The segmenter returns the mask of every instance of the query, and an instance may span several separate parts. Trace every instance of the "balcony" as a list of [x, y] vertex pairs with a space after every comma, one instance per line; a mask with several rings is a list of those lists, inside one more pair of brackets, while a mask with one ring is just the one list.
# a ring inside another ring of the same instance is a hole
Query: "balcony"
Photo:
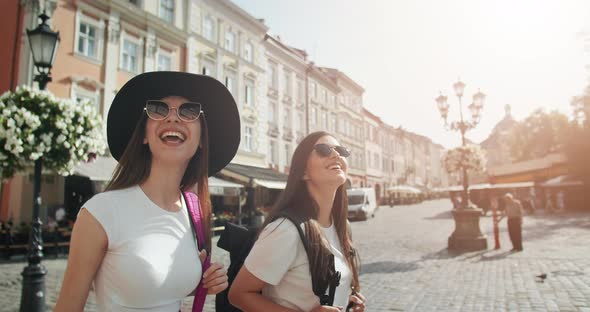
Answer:
[[290, 141], [294, 138], [292, 129], [289, 127], [283, 127], [283, 139]]
[[282, 101], [285, 103], [290, 105], [293, 101], [292, 97], [286, 94], [284, 96], [283, 94]]
[[273, 122], [269, 122], [268, 125], [268, 135], [276, 138], [277, 137], [278, 137], [280, 133], [279, 132], [279, 128], [277, 124]]
[[298, 144], [302, 141], [305, 136], [303, 132], [301, 131], [297, 131], [296, 134], [296, 143]]
[[279, 98], [278, 97], [278, 90], [271, 86], [269, 86], [267, 94], [267, 96], [271, 97], [275, 99]]

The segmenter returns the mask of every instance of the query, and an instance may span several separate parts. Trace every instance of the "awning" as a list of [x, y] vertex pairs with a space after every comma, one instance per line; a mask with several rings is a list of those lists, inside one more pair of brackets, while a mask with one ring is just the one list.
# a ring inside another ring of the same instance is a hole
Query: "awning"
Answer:
[[98, 156], [94, 161], [81, 163], [74, 168], [74, 174], [87, 177], [91, 180], [96, 181], [109, 181], [117, 165], [117, 161], [112, 157]]
[[521, 188], [534, 187], [534, 182], [517, 182], [513, 183], [507, 183], [493, 184], [492, 183], [491, 188], [495, 189], [514, 188]]
[[419, 189], [411, 186], [403, 185], [399, 185], [397, 186], [393, 186], [388, 188], [387, 191], [397, 192], [416, 193], [416, 194], [419, 193], [423, 192]]
[[[76, 175], [88, 177], [90, 180], [97, 181], [110, 181], [113, 173], [117, 165], [117, 161], [111, 157], [99, 156], [97, 159], [91, 162], [82, 163], [75, 167], [74, 172]], [[209, 191], [211, 195], [226, 196], [238, 196], [242, 185], [214, 177], [209, 177], [208, 181], [209, 185]]]
[[224, 196], [238, 196], [240, 192], [240, 189], [244, 187], [240, 184], [235, 183], [218, 178], [214, 177], [208, 177], [209, 192], [211, 195]]
[[265, 180], [259, 179], [254, 179], [254, 185], [257, 186], [261, 186], [270, 189], [277, 189], [284, 190], [286, 186], [286, 182], [280, 181]]
[[549, 188], [554, 187], [561, 187], [580, 186], [584, 184], [583, 182], [577, 179], [577, 178], [570, 175], [562, 175], [548, 180], [541, 184], [541, 187]]
[[257, 167], [239, 164], [229, 163], [220, 173], [222, 177], [228, 177], [240, 181], [245, 185], [253, 187], [262, 187], [277, 190], [282, 190], [285, 188], [288, 175], [269, 168]]
[[[469, 190], [475, 190], [498, 189], [522, 188], [534, 187], [534, 182], [516, 182], [514, 183], [510, 183], [488, 184], [490, 183], [473, 184], [469, 185]], [[451, 186], [444, 188], [437, 189], [439, 191], [447, 191], [454, 192], [463, 190], [463, 185], [456, 185], [455, 186]]]

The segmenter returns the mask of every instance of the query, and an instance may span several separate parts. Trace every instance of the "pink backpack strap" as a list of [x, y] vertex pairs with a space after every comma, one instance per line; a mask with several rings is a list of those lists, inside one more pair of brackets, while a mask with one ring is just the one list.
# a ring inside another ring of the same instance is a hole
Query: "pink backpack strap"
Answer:
[[[198, 247], [199, 251], [203, 249], [205, 245], [205, 232], [203, 224], [203, 220], [200, 202], [197, 195], [191, 192], [183, 192], [193, 227], [196, 233]], [[202, 277], [196, 289], [192, 309], [193, 312], [202, 312], [208, 290], [203, 287]], [[202, 275], [210, 267], [210, 256], [208, 253], [206, 259], [202, 265]]]

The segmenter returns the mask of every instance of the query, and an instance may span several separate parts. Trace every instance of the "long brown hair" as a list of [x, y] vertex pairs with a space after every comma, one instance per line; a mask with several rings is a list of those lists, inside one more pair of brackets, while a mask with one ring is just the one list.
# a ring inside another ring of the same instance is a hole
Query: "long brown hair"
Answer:
[[[319, 210], [319, 206], [311, 196], [303, 179], [309, 157], [317, 141], [324, 136], [334, 136], [327, 132], [319, 131], [310, 134], [299, 143], [293, 155], [287, 183], [277, 202], [273, 207], [263, 227], [281, 217], [286, 213], [304, 220], [305, 234], [309, 242], [308, 258], [312, 276], [322, 276], [329, 272], [327, 259], [333, 253], [324, 242], [323, 234], [317, 221]], [[337, 189], [332, 208], [332, 217], [344, 256], [353, 275], [352, 290], [358, 292], [360, 288], [358, 278], [359, 258], [353, 247], [350, 231], [347, 222], [347, 214], [348, 204], [345, 183]]]
[[[128, 144], [123, 153], [116, 167], [112, 178], [106, 187], [105, 191], [117, 190], [126, 188], [144, 183], [150, 175], [152, 156], [148, 145], [143, 143], [146, 131], [147, 115], [144, 113], [136, 126]], [[184, 192], [189, 191], [196, 184], [203, 217], [203, 225], [205, 229], [205, 248], [210, 255], [211, 251], [211, 206], [210, 195], [208, 189], [208, 160], [209, 158], [208, 129], [206, 121], [202, 114], [200, 119], [201, 131], [200, 146], [190, 160], [188, 164], [180, 184], [178, 188]]]

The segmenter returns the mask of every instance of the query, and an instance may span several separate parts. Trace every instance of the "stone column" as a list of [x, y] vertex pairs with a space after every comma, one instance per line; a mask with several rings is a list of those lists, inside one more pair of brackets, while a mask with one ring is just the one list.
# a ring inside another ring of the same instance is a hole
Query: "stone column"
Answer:
[[121, 35], [120, 20], [119, 13], [111, 10], [108, 22], [106, 49], [104, 60], [105, 66], [105, 70], [103, 104], [103, 110], [102, 115], [106, 117], [108, 110], [117, 91], [117, 76], [119, 57], [120, 33]]
[[146, 51], [144, 59], [144, 72], [157, 71], [157, 52], [158, 48], [157, 45], [155, 32], [152, 28], [148, 28], [145, 44], [145, 51]]

